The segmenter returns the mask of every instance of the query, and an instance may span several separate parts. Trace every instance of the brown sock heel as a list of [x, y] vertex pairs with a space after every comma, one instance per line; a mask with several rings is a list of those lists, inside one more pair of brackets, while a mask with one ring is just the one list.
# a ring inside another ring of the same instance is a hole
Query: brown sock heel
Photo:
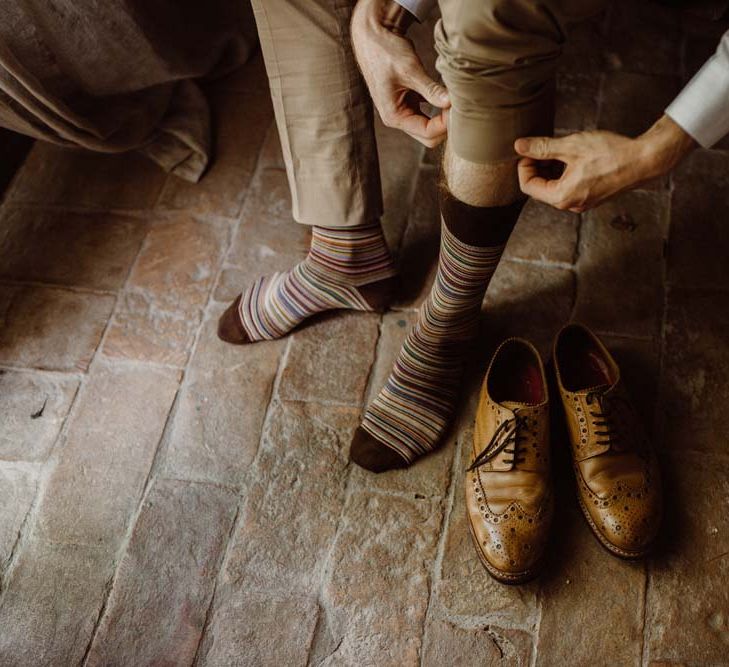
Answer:
[[371, 308], [373, 312], [381, 313], [386, 311], [395, 296], [397, 287], [399, 286], [399, 281], [397, 276], [393, 276], [376, 282], [367, 284], [357, 288], [364, 299]]

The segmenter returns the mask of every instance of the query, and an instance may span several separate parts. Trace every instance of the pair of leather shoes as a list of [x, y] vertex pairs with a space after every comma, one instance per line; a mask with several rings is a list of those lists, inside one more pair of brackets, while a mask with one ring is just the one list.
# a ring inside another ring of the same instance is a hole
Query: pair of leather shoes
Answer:
[[[533, 345], [523, 339], [513, 338], [504, 341], [494, 353], [482, 386], [475, 422], [471, 464], [466, 475], [466, 503], [469, 526], [480, 559], [491, 576], [504, 583], [524, 583], [539, 573], [554, 512], [554, 497], [550, 463], [549, 389], [541, 359]], [[582, 325], [569, 324], [560, 331], [553, 346], [553, 361], [560, 402], [565, 414], [580, 507], [592, 531], [603, 546], [616, 556], [631, 559], [646, 555], [657, 533], [663, 508], [657, 460], [621, 383], [619, 367], [598, 337]]]

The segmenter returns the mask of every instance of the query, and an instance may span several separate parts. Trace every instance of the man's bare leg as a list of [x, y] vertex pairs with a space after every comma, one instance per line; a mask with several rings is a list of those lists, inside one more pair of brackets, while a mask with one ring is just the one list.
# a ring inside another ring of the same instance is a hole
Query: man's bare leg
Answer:
[[516, 159], [484, 164], [472, 162], [460, 157], [447, 145], [444, 152], [442, 170], [446, 188], [454, 198], [466, 204], [476, 207], [494, 207], [508, 205], [523, 197], [519, 187], [516, 165]]

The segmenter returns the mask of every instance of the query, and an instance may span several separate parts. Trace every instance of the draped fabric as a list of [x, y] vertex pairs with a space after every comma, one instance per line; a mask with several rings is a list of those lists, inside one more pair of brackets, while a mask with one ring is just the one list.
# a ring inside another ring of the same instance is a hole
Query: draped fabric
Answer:
[[192, 182], [199, 180], [211, 156], [210, 117], [208, 106], [197, 79], [217, 77], [245, 62], [255, 41], [250, 5], [244, 0], [55, 0], [2, 0], [0, 7], [0, 126], [49, 142], [104, 152], [141, 151], [168, 171]]

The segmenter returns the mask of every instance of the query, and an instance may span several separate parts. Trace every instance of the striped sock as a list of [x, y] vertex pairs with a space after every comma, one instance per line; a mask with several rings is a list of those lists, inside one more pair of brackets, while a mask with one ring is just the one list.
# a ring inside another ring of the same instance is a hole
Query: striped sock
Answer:
[[377, 306], [362, 288], [394, 276], [396, 271], [379, 224], [369, 224], [355, 227], [341, 228], [313, 227], [311, 245], [307, 257], [289, 271], [259, 278], [231, 306], [221, 319], [220, 334], [225, 320], [229, 331], [231, 316], [236, 318], [238, 336], [220, 335], [225, 340], [236, 343], [276, 339], [288, 333], [308, 317], [327, 310], [338, 309], [374, 310]]
[[[350, 458], [361, 466], [377, 472], [410, 464], [418, 457], [434, 449], [449, 423], [456, 403], [466, 353], [477, 332], [481, 304], [488, 284], [498, 264], [510, 231], [522, 207], [520, 203], [503, 208], [504, 223], [487, 245], [471, 245], [456, 237], [443, 222], [438, 270], [432, 290], [421, 308], [417, 322], [406, 338], [393, 369], [382, 390], [368, 408], [352, 442]], [[460, 225], [469, 239], [478, 241], [467, 225]], [[484, 225], [482, 221], [480, 234], [483, 238]]]

